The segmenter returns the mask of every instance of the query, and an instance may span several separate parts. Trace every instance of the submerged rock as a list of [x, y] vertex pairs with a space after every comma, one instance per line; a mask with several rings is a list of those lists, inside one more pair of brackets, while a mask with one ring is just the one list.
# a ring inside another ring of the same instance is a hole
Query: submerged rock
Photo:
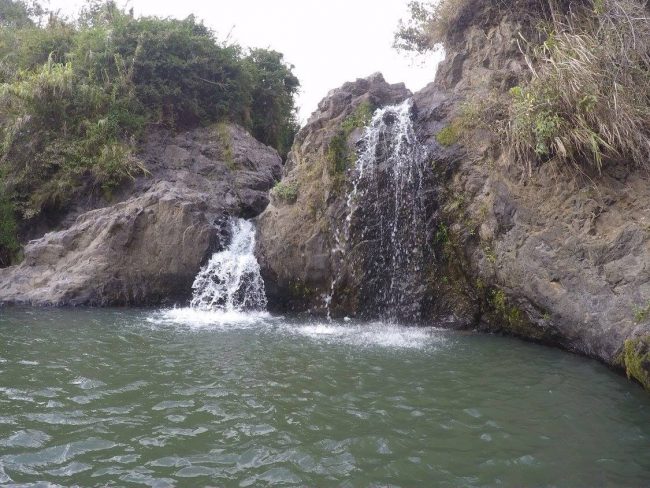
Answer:
[[268, 202], [268, 191], [281, 174], [281, 160], [276, 151], [256, 141], [242, 128], [233, 124], [199, 129], [176, 135], [159, 132], [150, 135], [140, 156], [150, 175], [138, 179], [118, 197], [124, 201], [107, 207], [85, 212], [64, 222], [64, 228], [26, 244], [24, 260], [20, 265], [0, 270], [0, 303], [123, 305], [171, 303], [189, 299], [194, 277], [213, 252], [223, 247], [228, 236], [227, 215], [250, 217], [262, 211]]

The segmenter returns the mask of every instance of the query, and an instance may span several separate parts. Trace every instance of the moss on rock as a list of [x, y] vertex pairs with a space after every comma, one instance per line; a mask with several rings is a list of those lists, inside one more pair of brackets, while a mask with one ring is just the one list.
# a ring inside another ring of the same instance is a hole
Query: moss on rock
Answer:
[[437, 142], [441, 145], [446, 147], [454, 144], [458, 142], [459, 137], [459, 133], [458, 129], [456, 125], [452, 123], [441, 130], [437, 133], [435, 137]]
[[327, 149], [327, 158], [329, 162], [329, 171], [330, 175], [335, 176], [342, 174], [355, 162], [356, 156], [350, 149], [348, 141], [350, 136], [355, 129], [362, 128], [368, 125], [372, 118], [374, 111], [373, 105], [368, 101], [364, 101], [357, 106], [354, 111], [343, 120], [338, 130], [332, 138]]
[[628, 378], [637, 380], [646, 390], [650, 390], [650, 335], [638, 338], [625, 340], [623, 354], [623, 359], [624, 365]]

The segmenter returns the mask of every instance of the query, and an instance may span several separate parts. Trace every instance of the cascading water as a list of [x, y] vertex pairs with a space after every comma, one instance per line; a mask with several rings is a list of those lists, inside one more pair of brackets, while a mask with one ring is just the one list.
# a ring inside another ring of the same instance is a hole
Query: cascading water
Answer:
[[425, 147], [418, 142], [412, 118], [412, 100], [407, 100], [399, 105], [386, 107], [376, 111], [359, 144], [360, 148], [352, 177], [352, 185], [347, 198], [346, 218], [337, 231], [334, 258], [339, 272], [332, 283], [331, 293], [326, 299], [327, 307], [339, 288], [358, 287], [358, 299], [362, 308], [388, 318], [419, 318], [418, 294], [422, 289], [422, 273], [430, 251], [427, 245], [427, 222], [431, 213], [426, 196], [427, 180], [432, 178]]
[[228, 312], [235, 311], [260, 311], [266, 308], [267, 302], [263, 281], [260, 274], [260, 267], [254, 255], [255, 241], [255, 228], [251, 222], [243, 219], [233, 219], [231, 223], [232, 241], [225, 250], [215, 253], [195, 278], [193, 285], [193, 297], [191, 301], [191, 308], [202, 310], [215, 310]]

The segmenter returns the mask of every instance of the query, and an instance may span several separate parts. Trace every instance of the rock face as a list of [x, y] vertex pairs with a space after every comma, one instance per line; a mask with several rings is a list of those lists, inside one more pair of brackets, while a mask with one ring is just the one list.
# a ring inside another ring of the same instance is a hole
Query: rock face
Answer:
[[140, 156], [150, 174], [139, 178], [117, 196], [122, 201], [114, 205], [81, 213], [64, 220], [63, 229], [26, 244], [24, 260], [20, 265], [0, 270], [0, 302], [41, 304], [110, 305], [171, 303], [186, 300], [191, 294], [191, 284], [201, 265], [227, 242], [227, 216], [251, 217], [262, 211], [268, 203], [268, 191], [281, 176], [281, 159], [274, 150], [256, 141], [241, 127], [223, 124], [215, 127], [201, 128], [174, 136], [161, 132], [151, 133]]
[[[402, 102], [412, 94], [401, 84], [389, 85], [379, 73], [365, 79], [359, 79], [330, 92], [297, 136], [285, 167], [285, 176], [282, 184], [298, 192], [295, 199], [287, 199], [276, 193], [267, 209], [258, 219], [257, 253], [266, 287], [270, 307], [277, 310], [322, 311], [335, 271], [332, 256], [336, 248], [336, 229], [344, 215], [348, 182], [346, 176], [352, 163], [350, 157], [363, 131], [350, 122], [362, 117], [362, 112], [371, 112], [377, 108]], [[336, 303], [341, 312], [353, 311], [354, 303]], [[332, 148], [338, 142], [337, 150], [342, 154], [335, 155]], [[340, 129], [348, 121], [347, 131]]]
[[[466, 151], [444, 182], [443, 219], [454, 237], [449, 244], [453, 258], [440, 261], [438, 273], [447, 273], [454, 289], [438, 290], [439, 295], [452, 298], [446, 306], [451, 313], [473, 313], [477, 327], [503, 331], [557, 345], [601, 360], [613, 366], [625, 366], [623, 356], [626, 341], [633, 341], [650, 334], [650, 234], [648, 230], [650, 191], [647, 172], [612, 163], [588, 179], [572, 175], [549, 164], [540, 166], [532, 176], [527, 176], [498, 141], [500, 134], [492, 129], [489, 120], [467, 128], [450, 150]], [[491, 99], [507, 96], [507, 91], [527, 74], [525, 61], [514, 47], [520, 31], [530, 38], [532, 29], [505, 15], [499, 22], [482, 26], [469, 25], [441, 66], [435, 83], [415, 96], [421, 106], [435, 106], [443, 89], [457, 97], [449, 112], [448, 124], [462, 127], [468, 107], [489, 104]], [[420, 122], [430, 145], [440, 135], [427, 119]]]
[[[420, 320], [504, 332], [566, 348], [627, 370], [629, 375], [650, 386], [650, 364], [647, 345], [650, 341], [650, 191], [647, 172], [611, 164], [604, 167], [603, 174], [581, 179], [543, 164], [529, 177], [504, 149], [490, 120], [469, 124], [474, 109], [504, 98], [529, 72], [516, 43], [520, 31], [530, 40], [533, 30], [507, 13], [489, 22], [467, 21], [466, 30], [457, 33], [434, 82], [413, 96], [413, 113], [420, 141], [430, 158], [434, 176], [425, 190], [431, 200], [431, 267], [422, 270], [421, 283], [428, 301], [419, 305]], [[376, 107], [398, 102], [409, 95], [401, 86], [389, 88], [376, 77], [355, 82], [329, 93], [296, 141], [283, 182], [298, 189], [296, 202], [275, 199], [259, 219], [259, 254], [271, 306], [280, 309], [298, 309], [324, 313], [323, 299], [331, 294], [329, 287], [338, 270], [332, 251], [336, 246], [336, 230], [351, 182], [349, 171], [339, 180], [328, 169], [328, 147], [347, 117], [358, 107], [360, 97], [370, 97], [375, 86], [388, 96], [379, 98]], [[352, 293], [334, 293], [329, 311], [343, 315], [371, 315]], [[354, 150], [361, 130], [346, 133], [348, 147]]]

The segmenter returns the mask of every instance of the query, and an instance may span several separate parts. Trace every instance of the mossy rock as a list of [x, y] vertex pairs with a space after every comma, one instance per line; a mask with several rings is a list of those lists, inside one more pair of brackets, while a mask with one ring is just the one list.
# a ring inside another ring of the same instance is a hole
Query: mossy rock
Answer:
[[637, 380], [645, 389], [650, 391], [650, 335], [639, 338], [626, 340], [624, 344], [623, 355], [623, 359], [624, 365], [628, 378]]
[[441, 130], [437, 133], [435, 137], [437, 142], [441, 145], [446, 147], [451, 146], [457, 143], [459, 139], [459, 130], [457, 126], [452, 123]]
[[330, 141], [328, 146], [326, 155], [329, 163], [329, 171], [331, 175], [344, 174], [347, 169], [354, 165], [357, 156], [355, 152], [350, 149], [349, 144], [349, 137], [355, 129], [360, 129], [365, 127], [371, 122], [375, 107], [368, 101], [364, 101], [357, 106], [353, 112], [344, 119], [337, 131]]

